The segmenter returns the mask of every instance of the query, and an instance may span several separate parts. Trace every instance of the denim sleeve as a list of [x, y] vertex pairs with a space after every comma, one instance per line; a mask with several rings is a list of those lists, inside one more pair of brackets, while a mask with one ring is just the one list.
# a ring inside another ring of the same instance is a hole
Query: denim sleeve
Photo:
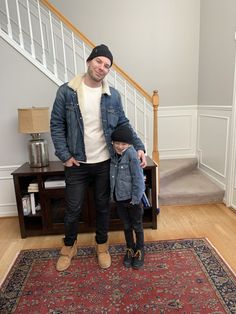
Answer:
[[145, 153], [145, 147], [141, 140], [138, 136], [134, 129], [131, 125], [127, 117], [126, 116], [124, 111], [123, 108], [120, 94], [117, 91], [118, 102], [117, 100], [120, 109], [119, 110], [120, 115], [119, 118], [117, 127], [118, 126], [128, 124], [132, 131], [133, 135], [134, 141], [133, 145], [136, 151], [141, 150], [143, 150]]
[[130, 161], [130, 171], [132, 178], [132, 196], [131, 203], [134, 204], [139, 204], [143, 195], [145, 188], [144, 178], [143, 174], [143, 170], [140, 166], [140, 162], [136, 155]]
[[51, 135], [55, 150], [55, 154], [60, 160], [64, 162], [70, 158], [71, 158], [71, 154], [69, 151], [66, 138], [66, 108], [65, 110], [66, 104], [66, 91], [67, 85], [65, 84], [58, 89], [51, 114], [50, 124], [51, 134]]

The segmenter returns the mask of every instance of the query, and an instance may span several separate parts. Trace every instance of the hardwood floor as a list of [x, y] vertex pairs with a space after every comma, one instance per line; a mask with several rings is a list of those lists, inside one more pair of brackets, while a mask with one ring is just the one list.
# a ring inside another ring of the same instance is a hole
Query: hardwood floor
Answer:
[[[231, 268], [236, 274], [236, 212], [228, 208], [222, 204], [215, 204], [213, 205], [171, 206], [162, 206], [158, 218], [158, 226], [157, 230], [145, 229], [145, 241], [152, 241], [168, 239], [195, 238], [200, 238], [204, 237], [208, 239]], [[18, 252], [23, 249], [61, 247], [62, 243], [62, 235], [51, 236], [29, 237], [21, 240], [17, 216], [12, 218], [0, 218], [0, 283], [3, 281]], [[78, 237], [78, 242], [80, 246], [90, 245], [94, 245], [94, 234], [80, 234]], [[111, 244], [124, 242], [123, 232], [119, 231], [114, 231], [109, 233], [109, 240]]]

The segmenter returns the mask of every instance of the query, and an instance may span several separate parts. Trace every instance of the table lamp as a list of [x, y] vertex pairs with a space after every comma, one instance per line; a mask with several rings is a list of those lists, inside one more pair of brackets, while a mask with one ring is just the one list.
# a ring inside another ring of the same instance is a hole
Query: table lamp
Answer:
[[41, 137], [41, 133], [49, 132], [49, 107], [33, 107], [31, 108], [24, 108], [18, 109], [18, 131], [21, 133], [31, 134], [32, 138], [30, 139], [28, 143], [29, 161], [30, 167], [46, 167], [49, 163], [49, 158], [47, 141]]

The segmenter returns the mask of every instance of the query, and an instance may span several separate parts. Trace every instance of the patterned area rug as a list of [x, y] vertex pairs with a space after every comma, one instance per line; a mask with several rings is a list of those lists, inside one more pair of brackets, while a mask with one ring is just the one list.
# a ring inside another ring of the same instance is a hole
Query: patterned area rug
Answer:
[[122, 260], [125, 248], [122, 244], [109, 247], [112, 255], [112, 266], [107, 270], [101, 270], [97, 265], [94, 247], [79, 248], [77, 256], [73, 260], [70, 269], [60, 273], [55, 270], [55, 264], [59, 253], [58, 249], [25, 250], [20, 252], [1, 288], [0, 301], [0, 313], [51, 313], [55, 314], [64, 313], [174, 313], [188, 314], [192, 313], [196, 314], [211, 313], [217, 314], [224, 313], [236, 313], [236, 277], [223, 261], [209, 242], [205, 239], [188, 239], [184, 240], [171, 240], [146, 243], [145, 266], [139, 270], [127, 269], [123, 267]]

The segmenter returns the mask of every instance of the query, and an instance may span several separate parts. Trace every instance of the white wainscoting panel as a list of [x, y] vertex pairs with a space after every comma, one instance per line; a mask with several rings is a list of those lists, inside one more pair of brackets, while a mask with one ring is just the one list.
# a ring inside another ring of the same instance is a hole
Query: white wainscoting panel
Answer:
[[158, 121], [158, 139], [159, 147], [160, 159], [177, 158], [185, 158], [196, 157], [196, 150], [197, 128], [197, 107], [187, 106], [185, 107], [172, 107], [168, 108], [164, 107], [159, 108]]
[[233, 192], [234, 192], [232, 196], [232, 202], [231, 207], [236, 210], [236, 177], [234, 180]]
[[17, 211], [15, 195], [14, 187], [13, 178], [11, 174], [14, 170], [18, 168], [18, 166], [3, 166], [1, 167], [0, 168], [0, 217], [15, 216], [17, 216]]
[[229, 145], [230, 136], [229, 132], [230, 126], [230, 118], [231, 110], [228, 108], [220, 107], [216, 107], [206, 108], [200, 108], [198, 116], [198, 139], [199, 167], [210, 177], [217, 183], [224, 188], [226, 188]]

